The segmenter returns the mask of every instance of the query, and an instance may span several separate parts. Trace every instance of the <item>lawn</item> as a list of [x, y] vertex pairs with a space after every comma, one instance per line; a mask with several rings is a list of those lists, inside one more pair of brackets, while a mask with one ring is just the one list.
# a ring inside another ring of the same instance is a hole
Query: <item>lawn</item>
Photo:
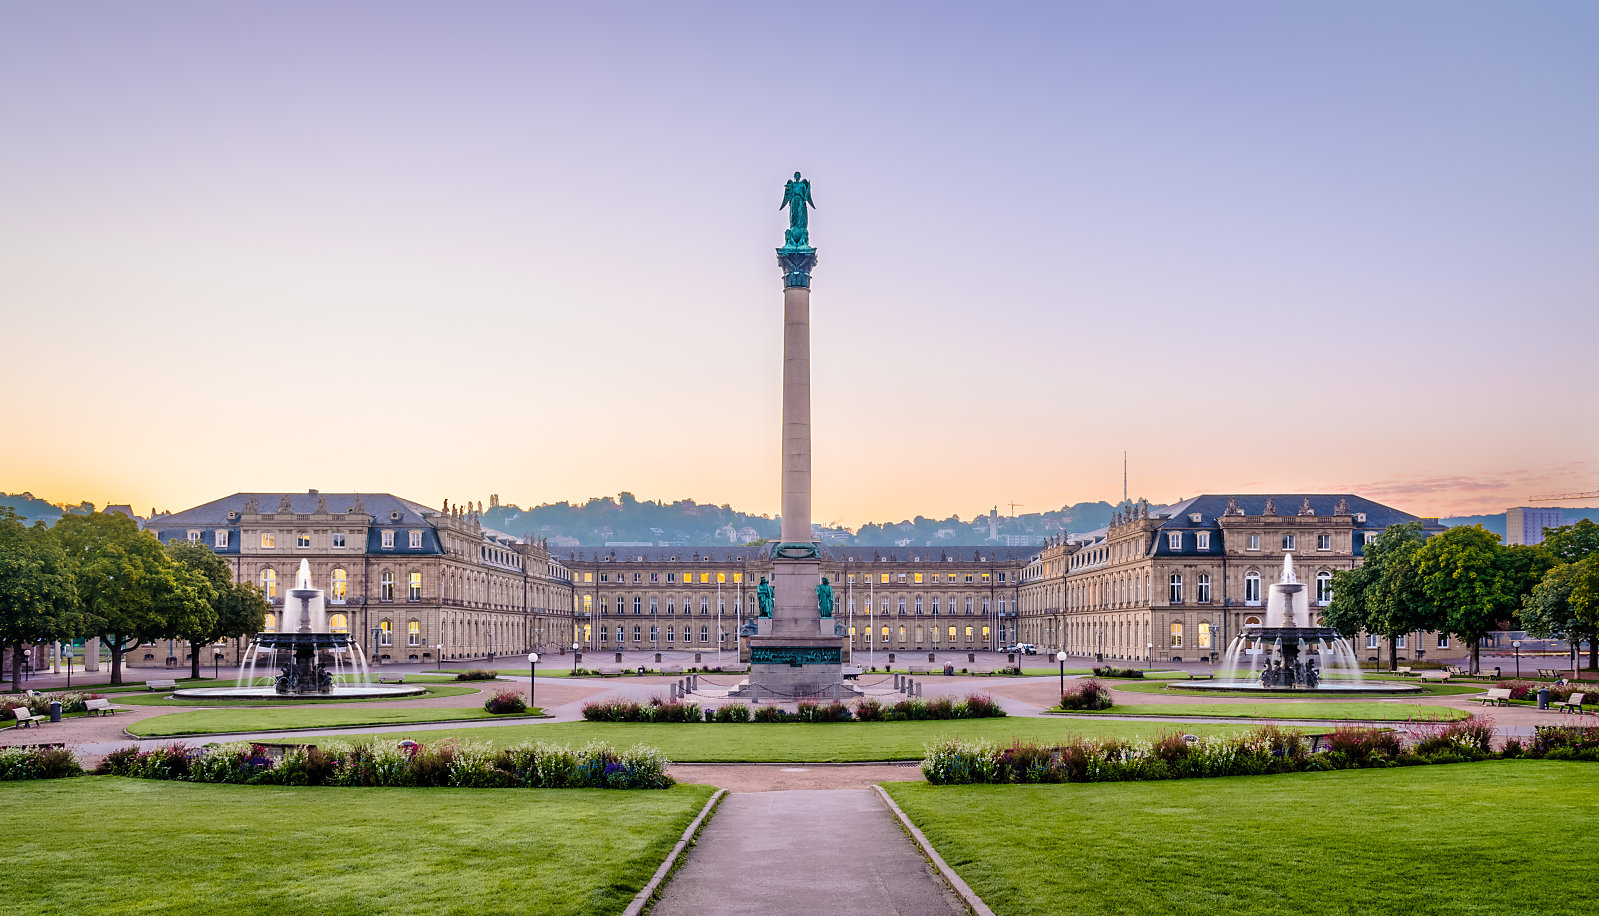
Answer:
[[[1141, 683], [1134, 681], [1115, 681], [1108, 684], [1116, 690], [1155, 694], [1216, 697], [1229, 695], [1216, 691], [1184, 686], [1186, 682], [1158, 683]], [[1399, 696], [1431, 696], [1462, 695], [1482, 692], [1484, 687], [1453, 684], [1419, 684], [1420, 690], [1395, 690], [1392, 695]], [[1270, 695], [1274, 698], [1326, 698], [1328, 694], [1305, 690], [1276, 692]]]
[[[73, 684], [72, 691], [100, 693], [111, 695], [125, 693], [145, 693], [158, 694], [164, 691], [152, 691], [141, 681], [129, 681], [124, 684], [114, 687], [107, 684]], [[223, 687], [242, 686], [245, 682], [233, 677], [224, 677], [219, 679], [205, 678], [196, 679], [182, 678], [176, 680], [178, 688], [203, 687]], [[405, 674], [406, 683], [456, 683], [453, 673], [444, 675], [432, 674]], [[268, 674], [258, 674], [257, 681], [268, 676]], [[378, 672], [374, 671], [374, 678]]]
[[[137, 737], [165, 737], [181, 735], [276, 731], [286, 729], [325, 728], [507, 718], [493, 715], [480, 707], [414, 708], [390, 708], [379, 705], [353, 705], [349, 706], [231, 708], [177, 713], [144, 719], [128, 726], [127, 731]], [[525, 715], [541, 715], [541, 710], [533, 709]]]
[[[579, 745], [601, 739], [621, 748], [640, 742], [660, 749], [677, 762], [834, 762], [921, 759], [925, 744], [948, 737], [983, 738], [1008, 744], [1012, 739], [1058, 741], [1072, 735], [1136, 737], [1161, 735], [1179, 729], [1174, 724], [1008, 717], [997, 719], [879, 723], [687, 724], [611, 723], [538, 723], [482, 729], [456, 729], [385, 733], [372, 737], [377, 741], [398, 741], [408, 737], [425, 742], [449, 737], [499, 743], [533, 740]], [[1180, 730], [1200, 734], [1232, 733], [1253, 727], [1244, 725], [1184, 723]]]
[[[0, 784], [0, 835], [7, 836], [7, 911], [56, 916], [91, 913], [154, 914], [311, 912], [327, 916], [425, 913], [480, 914], [538, 913], [553, 916], [620, 912], [654, 872], [713, 789], [687, 785], [664, 791], [296, 788], [190, 784], [100, 777]], [[48, 812], [50, 829], [42, 828], [39, 812]]]
[[[1593, 913], [1590, 861], [1551, 840], [1551, 824], [1564, 839], [1599, 835], [1599, 805], [1594, 804], [1594, 764], [1513, 760], [1410, 768], [1142, 783], [941, 787], [895, 782], [887, 789], [940, 853], [999, 916], [1092, 912], [1134, 916], [1208, 916], [1222, 913], [1255, 916], [1387, 916], [1499, 916], [1507, 912], [1562, 916]], [[1516, 850], [1542, 850], [1533, 861], [1506, 856]]]
[[1448, 707], [1389, 702], [1293, 702], [1280, 701], [1128, 705], [1097, 711], [1073, 710], [1067, 713], [1073, 716], [1183, 716], [1202, 717], [1379, 721], [1403, 721], [1411, 719], [1428, 719], [1449, 720], [1467, 718], [1468, 712]]
[[[219, 707], [288, 707], [337, 703], [379, 703], [465, 695], [477, 692], [482, 688], [449, 684], [426, 684], [426, 693], [400, 696], [359, 699], [314, 696], [292, 700], [267, 699], [175, 698], [164, 692], [157, 692], [144, 695], [134, 694], [114, 695], [114, 705], [136, 706]], [[493, 682], [479, 682], [491, 686]]]

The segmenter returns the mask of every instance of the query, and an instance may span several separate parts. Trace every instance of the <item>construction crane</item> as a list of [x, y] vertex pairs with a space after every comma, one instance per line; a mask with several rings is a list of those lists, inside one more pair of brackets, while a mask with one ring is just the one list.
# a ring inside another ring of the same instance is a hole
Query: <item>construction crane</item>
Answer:
[[1573, 493], [1535, 497], [1531, 497], [1529, 501], [1546, 501], [1577, 500], [1594, 499], [1599, 498], [1599, 491], [1591, 491], [1587, 492]]
[[1015, 511], [1016, 507], [1020, 505], [1026, 505], [1022, 504], [1012, 501], [1009, 504], [1011, 517], [1017, 517]]

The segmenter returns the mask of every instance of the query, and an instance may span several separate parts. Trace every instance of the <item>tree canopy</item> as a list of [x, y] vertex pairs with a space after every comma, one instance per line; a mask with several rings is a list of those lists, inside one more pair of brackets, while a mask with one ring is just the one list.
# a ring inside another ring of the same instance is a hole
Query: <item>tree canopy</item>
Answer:
[[82, 623], [73, 580], [68, 571], [64, 552], [42, 525], [25, 526], [19, 516], [8, 508], [0, 508], [0, 651], [9, 648], [12, 652], [12, 689], [21, 690], [20, 672], [24, 645], [50, 642], [79, 635]]
[[208, 613], [194, 615], [188, 622], [190, 628], [177, 634], [190, 643], [191, 677], [198, 678], [200, 674], [200, 647], [223, 640], [257, 633], [263, 630], [268, 604], [254, 584], [234, 582], [226, 561], [206, 545], [175, 539], [166, 548], [169, 556], [181, 567], [198, 576], [205, 584], [202, 594], [208, 604]]
[[1388, 640], [1391, 667], [1397, 666], [1397, 637], [1415, 631], [1440, 629], [1444, 617], [1427, 594], [1416, 566], [1416, 555], [1428, 538], [1420, 522], [1389, 526], [1373, 542], [1365, 546], [1362, 566], [1334, 572], [1332, 601], [1321, 615], [1325, 623], [1349, 635], [1361, 630], [1382, 635]]
[[1566, 563], [1574, 563], [1581, 560], [1585, 557], [1599, 551], [1599, 525], [1588, 519], [1583, 519], [1572, 525], [1545, 529], [1544, 540], [1539, 546], [1559, 561]]

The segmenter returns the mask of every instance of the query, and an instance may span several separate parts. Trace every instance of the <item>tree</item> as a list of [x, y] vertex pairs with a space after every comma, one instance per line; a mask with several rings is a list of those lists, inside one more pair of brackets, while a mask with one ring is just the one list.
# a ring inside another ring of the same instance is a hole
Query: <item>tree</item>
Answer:
[[77, 602], [72, 579], [66, 568], [65, 554], [42, 525], [24, 526], [20, 517], [9, 508], [0, 508], [0, 653], [9, 648], [13, 655], [12, 690], [21, 691], [21, 669], [25, 645], [52, 641], [77, 635], [82, 622], [77, 612]]
[[133, 520], [119, 514], [66, 515], [50, 531], [63, 550], [85, 621], [85, 632], [102, 638], [111, 655], [111, 685], [121, 685], [122, 656], [142, 642], [165, 637], [175, 637], [192, 624], [194, 616], [210, 612], [202, 593], [204, 579], [174, 564], [153, 534], [141, 531]]
[[1549, 570], [1523, 601], [1520, 613], [1521, 623], [1531, 637], [1538, 638], [1562, 637], [1576, 643], [1586, 639], [1589, 644], [1589, 666], [1599, 668], [1599, 553], [1592, 553], [1576, 562], [1559, 565]]
[[1324, 623], [1350, 635], [1362, 629], [1384, 636], [1388, 642], [1391, 669], [1397, 668], [1397, 638], [1412, 632], [1439, 628], [1441, 616], [1436, 606], [1425, 593], [1415, 565], [1416, 553], [1428, 538], [1420, 522], [1389, 526], [1364, 550], [1362, 566], [1353, 569], [1334, 571], [1332, 583], [1333, 599], [1322, 615]]
[[227, 563], [210, 548], [202, 544], [173, 539], [166, 547], [168, 555], [178, 564], [204, 580], [203, 594], [209, 606], [209, 613], [195, 616], [180, 635], [190, 643], [191, 677], [200, 678], [201, 648], [220, 641], [261, 632], [264, 627], [268, 604], [254, 585], [233, 582]]
[[1471, 645], [1471, 673], [1479, 671], [1481, 641], [1491, 632], [1513, 618], [1527, 595], [1551, 564], [1547, 554], [1534, 548], [1503, 548], [1498, 537], [1480, 526], [1457, 526], [1429, 539], [1417, 552], [1417, 565], [1426, 595], [1444, 612], [1446, 629]]
[[1599, 550], [1599, 525], [1588, 519], [1583, 519], [1572, 525], [1545, 529], [1545, 538], [1539, 546], [1562, 562], [1574, 563]]

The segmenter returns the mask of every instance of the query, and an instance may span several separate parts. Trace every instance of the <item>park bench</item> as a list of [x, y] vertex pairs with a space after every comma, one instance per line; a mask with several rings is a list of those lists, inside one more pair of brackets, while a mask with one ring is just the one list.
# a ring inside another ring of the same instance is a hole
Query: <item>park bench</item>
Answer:
[[41, 716], [34, 714], [27, 707], [23, 706], [11, 710], [17, 721], [17, 728], [37, 727], [41, 722], [48, 720]]
[[1451, 676], [1465, 676], [1466, 672], [1459, 665], [1447, 665], [1445, 671]]
[[661, 674], [679, 674], [683, 673], [683, 667], [680, 665], [665, 665], [660, 668]]
[[1412, 667], [1406, 666], [1400, 666], [1396, 668], [1396, 672], [1400, 675], [1409, 676], [1413, 673]]
[[861, 668], [856, 667], [842, 667], [842, 677], [847, 680], [856, 680], [863, 673]]
[[914, 674], [922, 674], [924, 675], [932, 673], [933, 670], [931, 666], [921, 665], [913, 665], [908, 668], [909, 673]]
[[150, 680], [146, 682], [146, 686], [147, 690], [152, 690], [165, 689], [170, 690], [178, 688], [175, 680], [169, 679], [158, 679], [156, 680]]
[[95, 717], [105, 715], [114, 715], [118, 708], [112, 706], [109, 699], [105, 698], [98, 698], [85, 700], [86, 713], [91, 717]]
[[1214, 679], [1215, 677], [1214, 673], [1189, 673], [1188, 678], [1190, 680], [1203, 680]]
[[1537, 669], [1539, 677], [1549, 679], [1560, 679], [1561, 675], [1560, 671], [1556, 669], [1539, 668]]
[[1430, 670], [1416, 673], [1418, 677], [1423, 680], [1436, 680], [1443, 681], [1449, 679], [1452, 673], [1447, 670], [1440, 671], [1438, 670]]
[[1583, 705], [1586, 700], [1586, 693], [1572, 693], [1565, 702], [1559, 706], [1561, 713], [1573, 712], [1579, 715], [1583, 713]]
[[1480, 704], [1485, 705], [1508, 706], [1511, 698], [1511, 688], [1491, 688], [1482, 696], [1476, 698]]
[[380, 674], [378, 677], [378, 683], [383, 684], [403, 684], [405, 675], [403, 674]]

